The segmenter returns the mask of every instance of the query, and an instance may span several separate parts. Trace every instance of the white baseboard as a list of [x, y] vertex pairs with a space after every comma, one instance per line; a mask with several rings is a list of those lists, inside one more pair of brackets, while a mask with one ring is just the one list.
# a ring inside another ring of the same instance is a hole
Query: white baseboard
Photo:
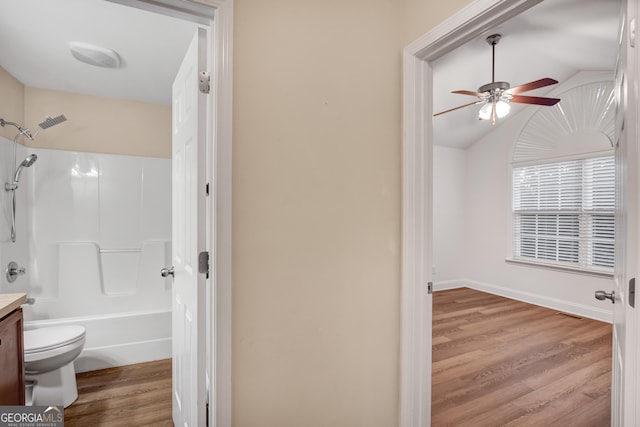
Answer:
[[84, 349], [79, 357], [75, 360], [74, 364], [76, 372], [84, 372], [151, 361], [171, 358], [171, 338], [160, 339], [130, 343], [109, 346]]
[[467, 282], [461, 279], [457, 279], [457, 280], [435, 281], [433, 287], [434, 292], [438, 291], [454, 289], [465, 287], [468, 287]]
[[434, 291], [453, 289], [465, 287], [505, 297], [555, 310], [605, 322], [612, 323], [613, 319], [612, 311], [588, 306], [537, 294], [512, 289], [468, 279], [457, 279], [434, 283]]

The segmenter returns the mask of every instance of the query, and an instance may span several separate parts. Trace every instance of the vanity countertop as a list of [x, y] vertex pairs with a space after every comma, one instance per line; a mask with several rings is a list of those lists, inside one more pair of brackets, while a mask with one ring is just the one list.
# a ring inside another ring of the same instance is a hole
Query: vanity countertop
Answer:
[[0, 294], [0, 319], [9, 314], [14, 310], [19, 307], [26, 302], [26, 293], [12, 293], [10, 294]]

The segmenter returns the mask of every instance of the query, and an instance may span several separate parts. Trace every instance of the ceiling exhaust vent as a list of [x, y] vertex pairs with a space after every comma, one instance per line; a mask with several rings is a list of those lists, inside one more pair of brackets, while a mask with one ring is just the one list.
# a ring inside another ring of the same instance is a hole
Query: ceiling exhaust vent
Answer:
[[81, 42], [72, 42], [69, 43], [70, 51], [73, 57], [82, 62], [92, 65], [105, 68], [119, 68], [121, 64], [121, 58], [115, 50]]

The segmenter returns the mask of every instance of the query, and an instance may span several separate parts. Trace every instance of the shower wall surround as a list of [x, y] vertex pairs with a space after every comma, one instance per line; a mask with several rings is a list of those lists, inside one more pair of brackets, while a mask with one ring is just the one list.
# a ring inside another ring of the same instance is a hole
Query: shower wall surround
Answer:
[[[46, 315], [56, 317], [114, 313], [170, 307], [170, 285], [159, 274], [159, 269], [170, 263], [170, 248], [171, 160], [128, 156], [72, 152], [40, 149], [35, 151], [39, 158], [34, 169], [35, 174], [33, 198], [33, 241], [35, 245], [38, 277], [31, 278], [38, 287], [30, 296], [58, 301], [49, 305]], [[97, 294], [115, 302], [97, 307], [88, 307], [87, 300]], [[35, 317], [43, 316], [34, 305]], [[77, 305], [68, 306], [71, 301], [78, 301]]]
[[[28, 328], [54, 324], [83, 324], [87, 329], [86, 349], [75, 364], [80, 371], [136, 362], [170, 356], [171, 316], [171, 281], [160, 277], [159, 270], [171, 263], [171, 163], [169, 159], [52, 150], [18, 146], [18, 161], [34, 152], [39, 158], [31, 168], [24, 170], [17, 194], [17, 243], [10, 243], [8, 223], [10, 219], [7, 195], [3, 194], [3, 224], [0, 228], [1, 260], [3, 266], [13, 259], [28, 272], [11, 285], [2, 277], [0, 292], [25, 292], [37, 302], [24, 308]], [[12, 159], [11, 142], [0, 137], [0, 154], [3, 159]], [[0, 174], [6, 181], [11, 173], [11, 161], [3, 161], [0, 170]]]

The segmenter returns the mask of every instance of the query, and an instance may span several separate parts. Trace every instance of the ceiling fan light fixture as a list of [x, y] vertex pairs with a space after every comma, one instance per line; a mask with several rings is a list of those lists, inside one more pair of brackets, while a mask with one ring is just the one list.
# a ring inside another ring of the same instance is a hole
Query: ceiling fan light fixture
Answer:
[[484, 120], [488, 120], [491, 118], [492, 110], [493, 103], [490, 102], [486, 102], [479, 111], [478, 115], [479, 119]]
[[511, 108], [509, 103], [503, 100], [500, 100], [496, 102], [495, 110], [496, 108], [496, 114], [498, 118], [502, 118], [509, 114]]

